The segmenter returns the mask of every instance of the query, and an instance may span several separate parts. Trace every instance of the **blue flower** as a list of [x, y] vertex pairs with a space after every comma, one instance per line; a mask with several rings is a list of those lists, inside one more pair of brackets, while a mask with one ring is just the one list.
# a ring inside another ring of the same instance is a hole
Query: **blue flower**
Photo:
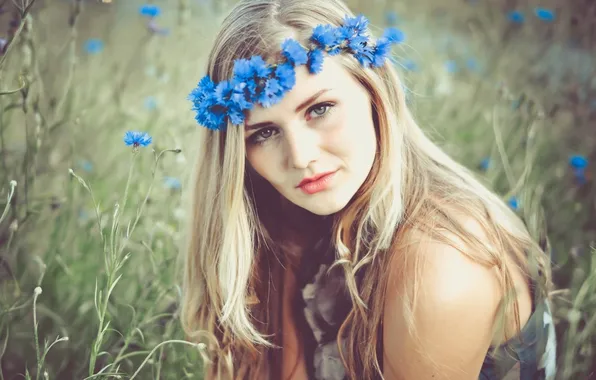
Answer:
[[396, 43], [400, 43], [404, 41], [405, 41], [405, 36], [404, 32], [396, 28], [387, 28], [384, 32], [383, 36], [381, 37], [386, 39], [391, 43], [395, 44]]
[[387, 24], [389, 25], [393, 25], [397, 24], [399, 19], [397, 13], [394, 11], [388, 11], [385, 16]]
[[271, 69], [267, 64], [264, 59], [260, 56], [256, 55], [251, 57], [250, 62], [253, 71], [255, 76], [259, 78], [264, 78], [268, 77], [271, 72]]
[[93, 163], [87, 160], [83, 160], [79, 162], [79, 166], [85, 171], [87, 172], [91, 172], [93, 169]]
[[382, 37], [378, 39], [376, 45], [373, 50], [370, 51], [371, 56], [369, 57], [369, 53], [366, 44], [361, 44], [364, 46], [359, 49], [359, 53], [363, 55], [367, 60], [370, 59], [371, 63], [373, 67], [381, 67], [384, 63], [391, 50], [391, 45], [394, 44], [399, 43], [405, 40], [405, 34], [396, 28], [388, 28]]
[[152, 138], [147, 132], [133, 131], [126, 131], [124, 138], [124, 143], [128, 146], [132, 146], [136, 148], [140, 146], [145, 147], [152, 143]]
[[87, 53], [91, 55], [99, 54], [103, 49], [104, 47], [104, 42], [99, 39], [91, 38], [93, 39], [88, 39], [85, 43], [84, 48]]
[[254, 102], [258, 96], [258, 90], [260, 83], [269, 78], [272, 70], [267, 64], [261, 56], [255, 55], [250, 60], [244, 59], [239, 59], [235, 61], [233, 71], [234, 78], [239, 82], [242, 82], [246, 84], [246, 91], [248, 91], [249, 101]]
[[570, 157], [569, 162], [570, 166], [571, 166], [575, 169], [584, 169], [588, 166], [588, 162], [587, 158], [581, 155], [575, 155]]
[[282, 49], [282, 53], [287, 59], [291, 63], [295, 66], [306, 64], [308, 60], [307, 50], [302, 47], [296, 40], [291, 39], [287, 39], [281, 44]]
[[215, 102], [214, 106], [219, 106], [224, 114], [228, 114], [232, 123], [236, 125], [242, 124], [244, 121], [244, 110], [252, 109], [252, 103], [246, 100], [244, 89], [247, 85], [245, 83], [238, 81], [230, 82], [232, 81], [222, 81], [215, 87], [214, 94]]
[[587, 183], [585, 170], [588, 164], [588, 160], [586, 157], [579, 155], [575, 155], [569, 158], [569, 164], [573, 169], [574, 175], [576, 179], [581, 185]]
[[345, 17], [343, 28], [344, 27], [349, 30], [358, 35], [365, 33], [369, 23], [368, 19], [364, 15], [360, 14], [355, 17]]
[[514, 23], [521, 24], [525, 21], [525, 17], [523, 13], [519, 11], [510, 11], [507, 16], [510, 21]]
[[292, 89], [296, 82], [296, 78], [294, 69], [292, 65], [288, 63], [286, 63], [276, 67], [275, 72], [275, 77], [279, 83], [282, 88], [287, 91]]
[[390, 53], [391, 45], [389, 41], [384, 39], [379, 39], [375, 48], [373, 52], [372, 61], [372, 67], [382, 67], [385, 62], [388, 54]]
[[482, 159], [479, 166], [481, 170], [485, 171], [489, 169], [491, 166], [491, 160], [489, 157], [485, 157], [487, 158]]
[[319, 48], [326, 49], [334, 43], [336, 39], [336, 30], [330, 25], [317, 25], [313, 30], [312, 36], [311, 36], [310, 40], [316, 44]]
[[537, 7], [534, 12], [537, 17], [543, 21], [547, 22], [551, 22], [555, 20], [556, 16], [555, 11], [545, 8], [543, 8]]
[[450, 73], [457, 73], [459, 69], [458, 68], [457, 62], [453, 61], [455, 60], [450, 60], [445, 62], [445, 69]]
[[267, 108], [271, 106], [280, 102], [282, 97], [284, 93], [284, 89], [275, 78], [270, 78], [266, 83], [258, 99], [258, 101], [263, 107]]
[[322, 71], [324, 58], [324, 53], [322, 50], [318, 49], [314, 49], [309, 52], [309, 56], [308, 67], [310, 73], [317, 74]]
[[192, 91], [188, 97], [188, 99], [196, 103], [203, 101], [209, 94], [211, 94], [215, 87], [215, 85], [209, 76], [204, 76], [199, 82], [196, 88], [192, 90]]
[[160, 15], [161, 11], [160, 7], [155, 5], [149, 4], [144, 4], [146, 5], [142, 5], [139, 9], [139, 14], [146, 17], [152, 17], [150, 18], [156, 17]]
[[168, 176], [164, 177], [164, 187], [169, 188], [167, 189], [177, 190], [181, 188], [181, 183], [179, 179], [174, 177], [173, 177]]
[[354, 52], [354, 56], [359, 62], [363, 67], [367, 68], [374, 64], [378, 63], [380, 60], [380, 58], [385, 58], [381, 56], [379, 57], [375, 57], [374, 51], [371, 47], [367, 46], [361, 46], [358, 50]]
[[233, 124], [241, 124], [244, 120], [244, 116], [243, 111], [252, 107], [252, 104], [245, 98], [246, 83], [236, 80], [233, 82], [227, 81], [223, 81], [216, 85], [212, 81], [209, 76], [204, 76], [195, 89], [193, 89], [188, 98], [193, 104], [192, 110], [197, 112], [195, 118], [199, 124], [213, 130], [219, 130], [225, 127], [226, 123], [226, 116], [229, 116], [230, 120]]
[[507, 202], [510, 207], [514, 210], [518, 210], [520, 205], [519, 206], [519, 201], [517, 197], [513, 196], [511, 196]]

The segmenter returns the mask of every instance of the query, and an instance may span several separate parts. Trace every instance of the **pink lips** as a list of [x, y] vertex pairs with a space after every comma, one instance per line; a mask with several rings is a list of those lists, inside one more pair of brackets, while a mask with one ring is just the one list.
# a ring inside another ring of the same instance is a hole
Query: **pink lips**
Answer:
[[314, 194], [324, 190], [328, 188], [337, 171], [333, 172], [323, 173], [313, 177], [303, 179], [297, 187], [303, 191], [308, 194]]

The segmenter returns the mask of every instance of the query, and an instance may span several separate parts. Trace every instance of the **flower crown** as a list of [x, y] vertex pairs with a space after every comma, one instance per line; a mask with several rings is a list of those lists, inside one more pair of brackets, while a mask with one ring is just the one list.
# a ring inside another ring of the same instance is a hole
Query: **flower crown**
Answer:
[[250, 110], [256, 102], [266, 108], [280, 102], [284, 95], [294, 87], [296, 81], [295, 68], [301, 65], [307, 65], [309, 72], [315, 74], [321, 72], [325, 53], [331, 56], [346, 52], [352, 53], [363, 67], [379, 67], [383, 65], [392, 45], [404, 41], [404, 34], [396, 28], [387, 28], [382, 37], [378, 39], [374, 45], [369, 43], [369, 37], [365, 34], [369, 23], [366, 17], [361, 15], [354, 17], [345, 17], [343, 25], [338, 27], [330, 25], [319, 25], [315, 27], [309, 41], [309, 49], [304, 48], [297, 40], [287, 38], [281, 45], [282, 62], [268, 65], [261, 56], [255, 55], [248, 59], [238, 59], [234, 61], [233, 76], [230, 80], [224, 80], [215, 84], [208, 75], [204, 76], [187, 98], [193, 103], [192, 110], [196, 112], [195, 120], [201, 125], [212, 130], [225, 130], [228, 122], [238, 126], [245, 121], [245, 111]]

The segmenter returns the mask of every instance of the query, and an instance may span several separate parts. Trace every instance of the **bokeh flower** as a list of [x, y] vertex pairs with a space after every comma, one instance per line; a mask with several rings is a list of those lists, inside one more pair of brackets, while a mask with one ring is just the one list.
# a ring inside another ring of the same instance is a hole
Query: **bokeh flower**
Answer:
[[79, 166], [86, 172], [90, 172], [93, 171], [93, 163], [87, 160], [82, 160], [79, 162]]
[[139, 14], [146, 17], [150, 17], [153, 18], [158, 16], [161, 14], [161, 10], [159, 6], [151, 4], [144, 4], [146, 5], [142, 5], [139, 9]]
[[165, 177], [164, 178], [164, 187], [168, 189], [177, 190], [181, 188], [181, 183], [179, 179], [175, 177], [167, 176]]
[[4, 53], [4, 50], [8, 42], [7, 39], [3, 38], [0, 38], [0, 55]]
[[507, 15], [507, 17], [509, 20], [510, 21], [517, 24], [521, 24], [524, 23], [525, 19], [525, 17], [523, 13], [519, 11], [510, 11]]
[[569, 164], [573, 171], [575, 177], [577, 181], [581, 184], [586, 184], [586, 173], [585, 171], [588, 164], [588, 159], [581, 155], [574, 155], [569, 158]]
[[510, 207], [514, 210], [518, 210], [520, 205], [519, 203], [520, 203], [517, 197], [513, 196], [511, 196], [507, 202]]
[[457, 73], [459, 70], [458, 66], [456, 61], [452, 60], [447, 60], [449, 61], [446, 61], [444, 66], [447, 72], [451, 73], [452, 74]]
[[146, 132], [134, 131], [126, 131], [124, 138], [124, 143], [128, 146], [132, 146], [137, 149], [139, 146], [144, 147], [150, 145], [152, 141], [152, 137]]
[[555, 20], [556, 19], [556, 15], [555, 11], [545, 8], [537, 7], [534, 12], [537, 18], [538, 18], [543, 21], [547, 22], [551, 22]]
[[490, 158], [489, 157], [485, 157], [484, 160], [483, 158], [479, 164], [479, 168], [483, 171], [486, 171], [490, 168], [492, 163]]
[[91, 38], [86, 41], [84, 45], [84, 48], [87, 53], [91, 55], [95, 55], [100, 53], [103, 51], [104, 45], [103, 41], [99, 39], [93, 38]]

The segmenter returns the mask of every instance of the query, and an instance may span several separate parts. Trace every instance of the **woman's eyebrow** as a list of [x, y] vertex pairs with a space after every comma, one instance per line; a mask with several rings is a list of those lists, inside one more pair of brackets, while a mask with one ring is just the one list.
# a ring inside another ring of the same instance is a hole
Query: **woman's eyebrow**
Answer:
[[[311, 103], [313, 102], [319, 97], [331, 89], [321, 89], [313, 95], [308, 98], [304, 101], [295, 109], [295, 113], [299, 112], [305, 108]], [[260, 128], [273, 123], [269, 121], [265, 121], [259, 123], [253, 124], [249, 124], [245, 123], [245, 129], [246, 131]]]

